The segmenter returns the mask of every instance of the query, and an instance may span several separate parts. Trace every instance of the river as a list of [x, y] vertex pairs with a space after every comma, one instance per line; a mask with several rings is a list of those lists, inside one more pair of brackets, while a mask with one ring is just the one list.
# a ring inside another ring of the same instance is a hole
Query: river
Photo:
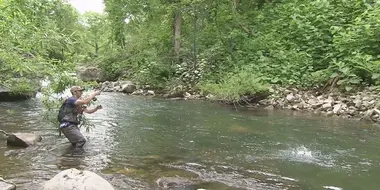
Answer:
[[[82, 130], [88, 140], [83, 154], [79, 156], [71, 156], [68, 142], [63, 136], [59, 138], [55, 127], [41, 119], [41, 104], [38, 98], [21, 102], [0, 102], [0, 128], [8, 132], [34, 132], [42, 135], [43, 139], [38, 145], [24, 149], [6, 147], [5, 137], [0, 137], [0, 176], [17, 184], [18, 189], [37, 190], [42, 182], [48, 180], [62, 170], [69, 168], [84, 169], [94, 171], [106, 179], [118, 189], [159, 189], [156, 183], [157, 179], [165, 177], [174, 177], [178, 180], [184, 178], [190, 180], [181, 182], [183, 186], [177, 189], [213, 189], [217, 190], [230, 189], [293, 189], [342, 189], [347, 190], [370, 189], [379, 189], [380, 163], [380, 131], [378, 126], [358, 121], [315, 116], [298, 112], [258, 110], [244, 111], [209, 102], [199, 101], [178, 101], [157, 99], [145, 97], [136, 97], [118, 93], [103, 93], [98, 98], [97, 104], [101, 104], [105, 108], [87, 117], [96, 125], [89, 133]], [[13, 110], [11, 114], [6, 110]]]

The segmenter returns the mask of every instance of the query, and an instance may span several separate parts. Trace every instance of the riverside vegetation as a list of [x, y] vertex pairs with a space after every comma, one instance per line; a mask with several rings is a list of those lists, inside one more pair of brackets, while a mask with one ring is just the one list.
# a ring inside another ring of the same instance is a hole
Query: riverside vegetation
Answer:
[[[115, 81], [132, 81], [139, 86], [149, 86], [149, 95], [155, 92], [180, 96], [202, 96], [232, 104], [239, 105], [276, 107], [319, 112], [329, 115], [357, 116], [376, 121], [379, 117], [377, 106], [379, 80], [380, 74], [379, 47], [380, 2], [373, 0], [338, 0], [334, 1], [322, 0], [287, 0], [283, 1], [271, 0], [257, 0], [253, 1], [227, 0], [214, 1], [194, 0], [148, 1], [150, 2], [106, 0], [104, 14], [90, 12], [80, 15], [73, 7], [61, 0], [27, 0], [23, 1], [3, 0], [0, 4], [0, 61], [2, 73], [0, 83], [15, 93], [23, 93], [37, 89], [30, 82], [47, 77], [52, 83], [42, 91], [47, 96], [52, 93], [59, 93], [68, 86], [82, 81], [75, 80], [68, 74], [80, 66], [99, 69], [100, 74], [96, 82]], [[46, 110], [57, 108], [53, 100], [44, 98]]]

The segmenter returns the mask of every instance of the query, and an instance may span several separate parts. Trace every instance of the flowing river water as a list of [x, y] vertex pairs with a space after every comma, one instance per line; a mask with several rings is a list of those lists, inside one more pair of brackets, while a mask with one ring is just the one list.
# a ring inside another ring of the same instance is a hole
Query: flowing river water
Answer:
[[168, 185], [176, 184], [181, 186], [173, 189], [213, 189], [217, 190], [230, 189], [255, 189], [259, 190], [284, 189], [323, 189], [366, 190], [379, 189], [380, 163], [380, 130], [378, 126], [356, 121], [321, 117], [297, 112], [257, 110], [253, 111], [240, 111], [214, 103], [201, 101], [174, 101], [142, 97], [137, 97], [116, 93], [103, 93], [98, 98], [98, 103], [103, 105], [103, 109], [87, 117], [96, 125], [89, 133], [82, 130], [88, 140], [83, 154], [79, 156], [69, 154], [71, 149], [66, 138], [59, 137], [55, 127], [41, 119], [42, 106], [38, 98], [20, 102], [0, 102], [0, 128], [8, 132], [31, 132], [41, 134], [44, 139], [35, 146], [24, 149], [6, 147], [5, 137], [0, 137], [0, 176], [17, 184], [17, 189], [38, 190], [40, 184], [67, 168], [85, 169], [95, 172], [109, 181], [117, 189], [161, 189], [156, 182], [160, 177], [162, 183], [169, 178]]

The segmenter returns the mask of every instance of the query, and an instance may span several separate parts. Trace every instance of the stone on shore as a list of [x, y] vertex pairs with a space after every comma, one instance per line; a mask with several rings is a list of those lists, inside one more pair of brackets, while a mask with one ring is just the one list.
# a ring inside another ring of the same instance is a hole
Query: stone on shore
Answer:
[[0, 102], [20, 101], [29, 99], [35, 97], [37, 93], [37, 90], [33, 92], [19, 93], [15, 93], [13, 92], [9, 89], [5, 87], [0, 86]]
[[16, 133], [12, 134], [9, 134], [7, 138], [7, 144], [8, 146], [23, 147], [25, 148], [33, 145], [42, 140], [42, 137], [39, 135], [31, 133]]
[[16, 186], [12, 183], [7, 181], [0, 177], [0, 190], [16, 190]]
[[78, 77], [79, 78], [83, 81], [85, 82], [92, 81], [98, 81], [102, 82], [104, 77], [102, 72], [100, 71], [102, 70], [97, 67], [91, 66], [86, 66], [82, 67], [79, 67], [76, 72]]
[[277, 86], [273, 86], [273, 94], [258, 102], [258, 106], [273, 106], [274, 108], [298, 110], [303, 111], [308, 111], [327, 116], [340, 116], [343, 118], [361, 118], [365, 120], [377, 122], [380, 121], [380, 112], [372, 112], [378, 109], [377, 101], [380, 97], [380, 96], [376, 90], [369, 87], [363, 89], [359, 92], [340, 92], [336, 90], [329, 92], [320, 93], [316, 90], [306, 90], [288, 89]]
[[[253, 107], [261, 107], [261, 106], [270, 110], [275, 109], [287, 109], [301, 111], [306, 111], [320, 115], [331, 116], [339, 116], [343, 118], [356, 118], [369, 121], [380, 122], [380, 112], [373, 112], [373, 109], [380, 110], [380, 105], [378, 105], [378, 100], [380, 100], [380, 95], [375, 88], [367, 87], [355, 92], [341, 92], [337, 89], [332, 90], [329, 92], [321, 92], [316, 89], [302, 90], [294, 88], [286, 88], [273, 84], [269, 90], [271, 94], [266, 95], [260, 98], [244, 99], [246, 101], [241, 101], [242, 105], [246, 103]], [[159, 96], [172, 100], [183, 99], [198, 99], [215, 100], [215, 97], [211, 94], [204, 94], [197, 91], [192, 92], [180, 85], [172, 89], [160, 90], [156, 93], [148, 89], [151, 88], [143, 88], [136, 84], [136, 89], [132, 85], [130, 90], [126, 90], [129, 85], [124, 85], [124, 89], [122, 84], [126, 84], [125, 81], [118, 81], [116, 82], [103, 82], [102, 87], [103, 91], [123, 92], [127, 91], [130, 92], [134, 89], [131, 95], [137, 95], [150, 96], [148, 95]]]
[[134, 92], [137, 88], [137, 86], [131, 81], [121, 81], [113, 82], [105, 81], [101, 86], [101, 90], [104, 92], [120, 92], [127, 93], [129, 94]]
[[129, 81], [124, 81], [123, 84], [122, 82], [120, 86], [122, 87], [119, 88], [121, 92], [126, 93], [132, 93], [136, 90], [136, 86], [133, 82]]
[[139, 95], [148, 96], [155, 96], [156, 94], [153, 90], [149, 90], [149, 86], [142, 86], [134, 84], [132, 81], [120, 81], [112, 82], [106, 81], [101, 84], [101, 91], [106, 92], [119, 92], [126, 93], [132, 95], [141, 96]]
[[105, 81], [105, 82], [101, 84], [101, 91], [106, 92], [113, 92], [114, 90], [114, 88], [115, 82], [113, 82]]
[[74, 168], [72, 168], [60, 172], [51, 179], [43, 184], [43, 186], [42, 190], [71, 190], [75, 189], [76, 190], [115, 190], [113, 186], [107, 181], [98, 175], [93, 172], [89, 171], [81, 171]]

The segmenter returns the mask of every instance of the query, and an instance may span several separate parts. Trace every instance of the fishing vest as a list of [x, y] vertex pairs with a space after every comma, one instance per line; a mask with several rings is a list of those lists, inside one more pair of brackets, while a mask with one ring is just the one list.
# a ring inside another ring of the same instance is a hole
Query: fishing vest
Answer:
[[65, 100], [65, 101], [61, 106], [59, 110], [58, 119], [59, 123], [68, 122], [73, 123], [71, 124], [79, 125], [80, 123], [80, 121], [78, 119], [78, 108], [80, 107], [72, 104], [66, 104], [67, 100]]

